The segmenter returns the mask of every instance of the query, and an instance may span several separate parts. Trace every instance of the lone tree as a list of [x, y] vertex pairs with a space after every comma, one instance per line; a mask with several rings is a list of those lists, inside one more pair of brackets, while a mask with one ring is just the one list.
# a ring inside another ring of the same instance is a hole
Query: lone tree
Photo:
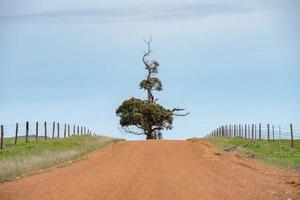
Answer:
[[140, 89], [147, 90], [147, 100], [143, 100], [133, 97], [125, 101], [120, 105], [116, 111], [116, 115], [120, 117], [120, 124], [126, 132], [131, 133], [137, 135], [146, 135], [146, 139], [162, 139], [162, 135], [161, 131], [166, 130], [172, 129], [173, 119], [174, 116], [185, 116], [190, 113], [180, 114], [177, 112], [185, 110], [181, 108], [167, 109], [157, 103], [157, 99], [154, 98], [153, 93], [155, 91], [162, 91], [162, 84], [160, 80], [156, 76], [158, 72], [159, 64], [157, 61], [153, 60], [150, 61], [146, 58], [149, 57], [152, 51], [150, 45], [152, 41], [151, 37], [149, 41], [144, 39], [147, 46], [147, 50], [142, 57], [143, 62], [147, 71], [147, 77], [140, 82]]

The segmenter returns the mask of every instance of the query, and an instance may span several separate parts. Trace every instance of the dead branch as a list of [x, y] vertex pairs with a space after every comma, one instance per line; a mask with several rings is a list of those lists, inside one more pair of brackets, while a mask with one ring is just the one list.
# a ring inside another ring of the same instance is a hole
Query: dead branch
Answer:
[[122, 127], [124, 128], [122, 128], [125, 132], [130, 133], [137, 135], [142, 135], [146, 133], [141, 132], [143, 133], [139, 132], [133, 131], [128, 128]]
[[148, 42], [144, 37], [143, 39], [144, 41], [147, 45], [147, 52], [144, 52], [144, 54], [142, 58], [142, 60], [145, 65], [147, 69], [150, 69], [150, 67], [147, 60], [146, 61], [146, 57], [150, 55], [151, 51], [152, 53], [151, 47], [150, 45], [152, 41], [152, 37], [150, 35], [150, 39]]
[[174, 112], [184, 111], [186, 109], [180, 108], [175, 108], [171, 110], [172, 115], [175, 116], [186, 116], [190, 113], [181, 114], [177, 113]]

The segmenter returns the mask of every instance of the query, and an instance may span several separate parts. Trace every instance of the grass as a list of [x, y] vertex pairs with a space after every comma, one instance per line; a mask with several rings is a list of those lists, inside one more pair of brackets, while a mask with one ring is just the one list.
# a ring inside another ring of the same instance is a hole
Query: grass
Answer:
[[2, 150], [0, 150], [0, 182], [14, 179], [20, 176], [28, 174], [37, 171], [48, 168], [55, 165], [60, 165], [68, 161], [78, 158], [83, 155], [96, 149], [120, 140], [107, 137], [77, 136], [72, 136], [70, 137], [57, 139], [52, 139], [48, 138], [47, 140], [40, 138], [37, 142], [32, 138], [26, 143], [24, 139], [19, 140], [17, 145], [14, 145], [14, 139], [8, 138], [4, 140], [5, 148]]
[[[252, 140], [241, 138], [236, 138], [214, 137], [204, 139], [214, 144], [220, 148], [227, 148], [231, 147], [236, 146], [244, 153], [252, 157], [255, 157], [268, 163], [285, 168], [291, 169], [295, 169], [300, 170], [300, 140], [294, 140], [294, 148], [291, 147], [291, 140], [278, 140], [274, 141], [258, 140]], [[249, 143], [246, 147], [243, 146]], [[250, 143], [248, 142], [253, 141]]]

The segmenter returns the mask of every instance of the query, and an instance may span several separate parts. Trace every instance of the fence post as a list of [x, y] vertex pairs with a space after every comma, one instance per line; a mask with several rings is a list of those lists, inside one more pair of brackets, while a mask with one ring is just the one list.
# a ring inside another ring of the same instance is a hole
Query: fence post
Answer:
[[0, 149], [3, 149], [3, 144], [4, 132], [4, 128], [2, 124], [1, 126], [1, 136]]
[[259, 140], [261, 140], [261, 123], [259, 123]]
[[292, 122], [290, 125], [291, 141], [291, 145], [293, 149], [294, 146], [293, 135], [293, 131]]
[[55, 124], [56, 124], [54, 120], [53, 125], [52, 138], [53, 139], [54, 138], [55, 130]]
[[26, 142], [28, 142], [29, 128], [29, 122], [26, 122], [26, 133], [25, 138], [26, 136]]
[[254, 138], [254, 124], [252, 124], [252, 132], [251, 137], [253, 141]]
[[234, 127], [235, 125], [235, 130], [234, 137], [237, 137], [238, 134], [236, 133], [238, 132], [237, 129], [237, 125], [235, 123]]
[[281, 125], [279, 125], [279, 141], [281, 138]]
[[270, 139], [270, 126], [271, 125], [267, 124], [267, 136], [268, 142]]
[[222, 126], [221, 129], [222, 134], [221, 135], [223, 138], [224, 134], [224, 126]]
[[73, 135], [75, 135], [75, 129], [76, 129], [75, 125], [73, 125]]
[[60, 125], [58, 121], [57, 126], [57, 133], [58, 131], [57, 135], [59, 139], [60, 136]]
[[68, 123], [68, 138], [70, 135], [70, 125]]
[[274, 125], [272, 125], [272, 131], [273, 141], [274, 143]]
[[255, 140], [257, 137], [257, 125], [255, 123], [255, 136], [254, 134], [255, 138], [254, 136]]
[[47, 140], [47, 122], [44, 122], [44, 126], [45, 134], [45, 140]]
[[15, 137], [15, 146], [17, 144], [18, 132], [18, 123], [16, 123]]
[[67, 130], [66, 131], [66, 127], [67, 129], [66, 124], [64, 124], [64, 137], [66, 137], [66, 132]]
[[240, 137], [243, 137], [243, 126], [242, 123], [240, 129], [241, 127], [241, 133]]
[[248, 137], [250, 140], [251, 136], [251, 130], [250, 132], [251, 128], [250, 130], [250, 124], [248, 124]]
[[245, 123], [244, 130], [244, 137], [247, 138], [247, 125]]
[[38, 122], [36, 122], [36, 142], [38, 139]]
[[83, 133], [83, 127], [81, 125], [81, 136]]

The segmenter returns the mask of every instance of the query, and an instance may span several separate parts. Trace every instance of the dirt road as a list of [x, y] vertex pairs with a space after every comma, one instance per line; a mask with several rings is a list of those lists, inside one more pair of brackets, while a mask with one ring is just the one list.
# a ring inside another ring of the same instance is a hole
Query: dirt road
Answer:
[[223, 199], [253, 199], [257, 200], [278, 199], [300, 199], [300, 184], [298, 175], [285, 172], [235, 155], [219, 152], [211, 145], [204, 142], [182, 141], [124, 141], [98, 150], [88, 155], [88, 158], [61, 168], [54, 168], [42, 173], [26, 177], [16, 181], [0, 184], [0, 199], [23, 199], [56, 199], [75, 200], [80, 199], [84, 200], [93, 199], [104, 200], [108, 199], [133, 200], [189, 200], [210, 199], [214, 200]]

